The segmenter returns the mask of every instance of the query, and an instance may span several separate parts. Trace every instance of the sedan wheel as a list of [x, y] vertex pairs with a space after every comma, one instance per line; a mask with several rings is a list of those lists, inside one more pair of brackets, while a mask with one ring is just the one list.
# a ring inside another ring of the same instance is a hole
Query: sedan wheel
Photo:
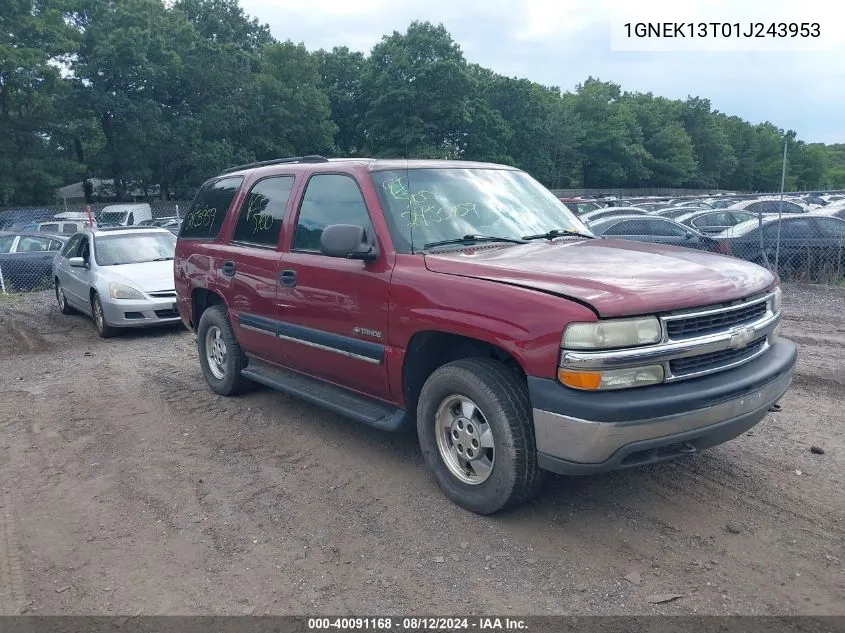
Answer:
[[73, 313], [74, 309], [70, 307], [67, 301], [61, 284], [57, 278], [55, 280], [55, 292], [57, 300], [61, 313], [67, 315]]
[[117, 329], [111, 326], [106, 323], [102, 306], [99, 296], [95, 294], [92, 300], [92, 313], [95, 326], [100, 337], [105, 338], [109, 338], [113, 336], [117, 333]]

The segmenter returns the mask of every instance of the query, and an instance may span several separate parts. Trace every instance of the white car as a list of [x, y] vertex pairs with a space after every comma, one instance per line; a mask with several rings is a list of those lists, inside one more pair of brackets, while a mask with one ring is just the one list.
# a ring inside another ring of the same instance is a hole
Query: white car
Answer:
[[173, 260], [177, 236], [165, 229], [156, 227], [109, 227], [105, 228], [87, 228], [72, 236], [53, 262], [53, 273], [56, 297], [62, 314], [68, 314], [77, 311], [92, 317], [98, 333], [103, 339], [112, 336], [122, 329], [181, 322], [176, 303]]

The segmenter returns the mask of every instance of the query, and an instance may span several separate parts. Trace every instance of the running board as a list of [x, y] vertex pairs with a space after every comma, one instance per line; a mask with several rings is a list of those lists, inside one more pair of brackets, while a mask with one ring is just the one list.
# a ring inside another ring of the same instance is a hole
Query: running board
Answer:
[[386, 431], [399, 431], [405, 426], [407, 417], [404, 409], [393, 407], [386, 403], [329, 383], [289, 370], [270, 365], [261, 361], [251, 358], [241, 374], [245, 377], [256, 382], [303, 399], [361, 423]]

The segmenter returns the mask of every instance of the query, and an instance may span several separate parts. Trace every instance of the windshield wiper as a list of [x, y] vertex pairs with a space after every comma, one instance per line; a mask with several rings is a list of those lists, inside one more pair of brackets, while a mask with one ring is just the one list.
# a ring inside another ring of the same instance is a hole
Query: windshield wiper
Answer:
[[434, 247], [464, 243], [468, 245], [481, 242], [504, 242], [520, 244], [524, 244], [525, 240], [505, 237], [478, 235], [479, 234], [468, 234], [460, 238], [448, 239], [424, 244], [423, 249], [433, 248]]
[[583, 233], [570, 229], [553, 229], [545, 233], [523, 236], [523, 240], [547, 239], [549, 240], [566, 235], [571, 235], [591, 239], [596, 239], [596, 236]]
[[173, 257], [160, 257], [162, 258], [158, 258], [151, 260], [154, 261], [167, 261], [172, 260], [175, 258]]

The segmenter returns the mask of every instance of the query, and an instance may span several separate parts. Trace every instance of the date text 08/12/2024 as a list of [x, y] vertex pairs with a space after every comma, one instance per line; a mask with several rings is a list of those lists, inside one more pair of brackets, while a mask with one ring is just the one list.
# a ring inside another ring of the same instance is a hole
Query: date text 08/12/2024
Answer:
[[414, 631], [418, 632], [433, 631], [490, 630], [516, 630], [527, 631], [527, 626], [524, 620], [506, 617], [477, 617], [473, 618], [461, 617], [448, 618], [444, 617], [405, 617], [401, 618], [381, 617], [366, 617], [320, 618], [308, 618], [308, 629], [316, 631], [341, 630], [402, 631]]
[[623, 24], [627, 38], [797, 38], [821, 38], [820, 24], [807, 22], [747, 23], [731, 22], [644, 22], [632, 23]]

